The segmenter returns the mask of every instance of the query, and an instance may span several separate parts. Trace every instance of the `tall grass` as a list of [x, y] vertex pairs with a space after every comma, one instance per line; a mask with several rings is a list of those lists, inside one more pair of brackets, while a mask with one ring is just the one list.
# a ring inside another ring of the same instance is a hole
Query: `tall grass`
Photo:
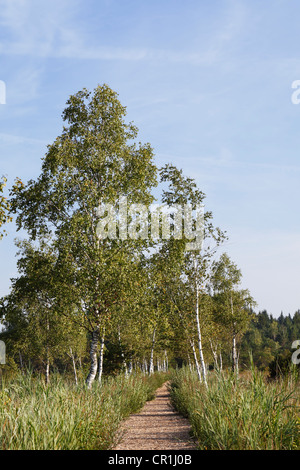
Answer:
[[120, 422], [130, 414], [139, 410], [147, 400], [153, 398], [155, 388], [166, 380], [165, 374], [156, 374], [150, 377], [135, 375], [125, 379], [124, 375], [106, 379], [101, 387], [96, 382], [90, 391], [84, 385], [76, 386], [68, 382], [61, 376], [53, 375], [48, 386], [29, 372], [24, 375], [20, 375], [8, 384], [3, 383], [0, 392], [0, 450], [102, 450], [114, 448], [118, 440]]
[[189, 417], [193, 432], [198, 442], [199, 449], [218, 450], [288, 450], [300, 448], [300, 423], [298, 411], [300, 402], [297, 389], [293, 381], [285, 381], [268, 383], [262, 373], [252, 369], [246, 378], [237, 378], [231, 375], [215, 374], [207, 390], [199, 384], [196, 374], [186, 369], [182, 369], [173, 373], [171, 380], [171, 397], [173, 405], [183, 414]]

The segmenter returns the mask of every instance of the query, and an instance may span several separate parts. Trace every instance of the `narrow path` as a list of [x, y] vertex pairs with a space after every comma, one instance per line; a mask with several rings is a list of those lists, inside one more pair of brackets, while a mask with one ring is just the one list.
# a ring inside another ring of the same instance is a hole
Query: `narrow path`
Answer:
[[123, 437], [120, 442], [114, 450], [196, 450], [196, 445], [189, 434], [191, 427], [188, 420], [179, 415], [172, 407], [170, 403], [170, 395], [166, 384], [157, 389], [155, 399], [146, 403], [143, 409], [139, 412], [130, 416], [123, 424], [121, 431]]

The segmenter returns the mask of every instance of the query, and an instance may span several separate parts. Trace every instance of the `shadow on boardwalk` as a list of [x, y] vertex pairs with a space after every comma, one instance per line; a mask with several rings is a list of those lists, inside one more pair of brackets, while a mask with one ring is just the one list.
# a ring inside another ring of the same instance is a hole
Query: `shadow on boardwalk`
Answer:
[[172, 407], [170, 403], [170, 395], [166, 384], [157, 389], [155, 399], [146, 403], [143, 409], [139, 412], [130, 416], [123, 424], [121, 428], [121, 440], [114, 450], [197, 450], [196, 444], [190, 436], [191, 427], [188, 420], [179, 415]]

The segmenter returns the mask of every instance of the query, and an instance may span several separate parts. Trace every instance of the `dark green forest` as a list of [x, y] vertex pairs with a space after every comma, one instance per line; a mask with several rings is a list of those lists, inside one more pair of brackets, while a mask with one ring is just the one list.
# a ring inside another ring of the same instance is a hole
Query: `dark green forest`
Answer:
[[254, 363], [259, 369], [268, 371], [271, 376], [288, 373], [291, 365], [291, 356], [293, 352], [292, 343], [300, 338], [300, 310], [298, 310], [292, 315], [283, 315], [283, 313], [277, 318], [275, 318], [265, 310], [255, 314], [249, 325], [249, 328], [242, 339], [240, 353], [240, 357], [241, 365], [249, 365], [249, 352], [251, 352]]

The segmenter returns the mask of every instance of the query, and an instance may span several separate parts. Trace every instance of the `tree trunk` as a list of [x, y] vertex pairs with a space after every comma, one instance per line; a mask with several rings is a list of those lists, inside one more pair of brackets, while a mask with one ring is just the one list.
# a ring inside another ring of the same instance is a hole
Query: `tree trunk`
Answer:
[[46, 367], [45, 370], [45, 380], [47, 385], [49, 384], [50, 376], [50, 365], [48, 353], [47, 351]]
[[103, 332], [101, 338], [100, 348], [99, 361], [99, 365], [98, 380], [99, 384], [101, 384], [103, 369], [103, 358], [104, 354], [105, 336], [105, 329], [104, 327]]
[[123, 350], [121, 341], [120, 326], [118, 328], [118, 335], [119, 343], [121, 354], [122, 359], [123, 367], [125, 374], [126, 377], [128, 377], [128, 373], [127, 366], [125, 359]]
[[[130, 352], [130, 355], [128, 367], [128, 375], [130, 376], [132, 374], [134, 367], [134, 362], [132, 354], [132, 352]], [[130, 345], [130, 351], [132, 351], [132, 345]], [[135, 363], [135, 367], [136, 369], [136, 365]]]
[[188, 359], [189, 371], [192, 372], [192, 366], [190, 356], [188, 353]]
[[220, 365], [220, 372], [222, 372], [222, 366], [223, 362], [222, 357], [222, 352], [220, 351], [219, 357], [220, 361], [219, 359]]
[[97, 372], [97, 353], [99, 338], [99, 326], [97, 326], [92, 333], [91, 343], [90, 350], [90, 362], [91, 360], [90, 370], [86, 380], [86, 384], [88, 388], [92, 388], [91, 387], [92, 384], [95, 379]]
[[47, 316], [46, 321], [46, 361], [45, 376], [45, 380], [47, 385], [49, 384], [50, 374], [50, 363], [49, 346], [48, 341], [50, 325], [49, 327], [49, 320]]
[[128, 370], [128, 375], [131, 375], [133, 371], [133, 361], [131, 356], [129, 363]]
[[167, 350], [163, 351], [165, 352], [165, 372], [168, 372], [168, 359]]
[[198, 283], [196, 280], [196, 322], [197, 326], [198, 344], [199, 355], [201, 367], [202, 371], [203, 381], [206, 387], [207, 387], [206, 371], [206, 369], [203, 352], [202, 344], [202, 340], [200, 324], [199, 315], [199, 290]]
[[237, 335], [233, 334], [232, 343], [232, 369], [234, 373], [238, 376], [238, 371], [239, 373], [238, 366], [238, 358], [236, 346], [236, 336]]
[[72, 360], [74, 374], [75, 380], [75, 384], [78, 385], [77, 372], [76, 367], [75, 358], [72, 351], [72, 349], [70, 346], [70, 356]]
[[149, 371], [149, 375], [153, 374], [154, 372], [154, 352], [155, 340], [156, 328], [154, 328], [153, 333], [152, 341], [152, 345], [150, 357]]
[[[234, 373], [238, 376], [238, 358], [236, 346], [236, 337], [235, 324], [234, 322], [233, 328], [234, 328], [232, 340], [232, 369]], [[232, 295], [231, 293], [230, 301], [231, 305], [231, 310], [232, 316], [234, 319], [234, 315], [233, 302]]]
[[202, 383], [202, 378], [199, 364], [195, 348], [194, 343], [194, 341], [190, 340], [190, 344], [193, 352], [194, 360], [198, 377], [200, 383]]
[[216, 370], [220, 370], [219, 367], [217, 353], [217, 348], [218, 347], [214, 348], [211, 340], [210, 339], [210, 343], [213, 356], [214, 360], [215, 368]]

